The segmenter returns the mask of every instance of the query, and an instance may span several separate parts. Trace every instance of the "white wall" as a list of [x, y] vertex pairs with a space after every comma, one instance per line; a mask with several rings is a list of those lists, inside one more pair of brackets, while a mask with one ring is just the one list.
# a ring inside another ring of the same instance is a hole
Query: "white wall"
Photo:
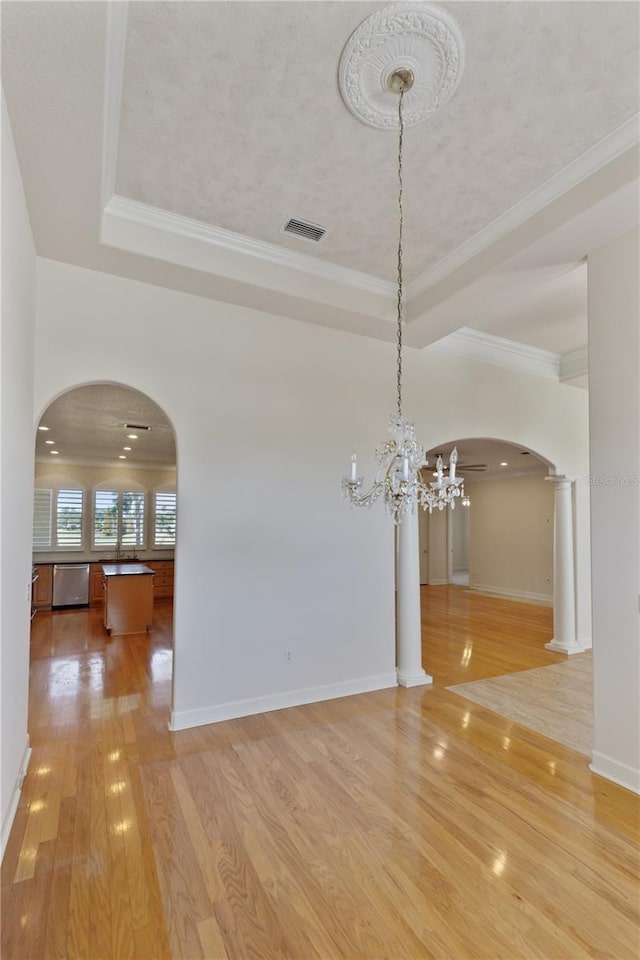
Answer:
[[521, 476], [469, 482], [465, 486], [471, 499], [470, 514], [470, 588], [528, 602], [553, 604], [553, 545], [554, 487], [541, 476]]
[[[382, 510], [350, 511], [342, 501], [338, 485], [353, 450], [360, 452], [365, 473], [372, 478], [374, 445], [385, 438], [388, 415], [395, 408], [394, 346], [43, 259], [38, 264], [36, 417], [60, 392], [80, 383], [103, 380], [125, 383], [148, 394], [172, 420], [176, 432], [179, 473], [174, 708], [176, 724], [194, 723], [319, 697], [330, 694], [394, 682], [393, 530]], [[587, 397], [569, 387], [429, 350], [406, 353], [406, 413], [414, 413], [421, 441], [428, 449], [453, 436], [493, 436], [530, 446], [566, 470], [587, 471]], [[293, 663], [284, 665], [284, 647], [293, 649]]]
[[640, 639], [639, 622], [640, 582], [639, 542], [640, 526], [639, 488], [640, 460], [640, 394], [639, 280], [640, 244], [637, 230], [588, 256], [589, 364], [591, 439], [593, 579], [594, 729], [593, 770], [640, 792]]
[[33, 414], [33, 389], [35, 290], [35, 250], [4, 95], [2, 99], [2, 205], [0, 373], [1, 431], [0, 454], [0, 529], [1, 535], [0, 574], [1, 770], [0, 782], [2, 831], [1, 842], [3, 853], [18, 802], [21, 776], [28, 762], [27, 712], [28, 702], [29, 626], [31, 566], [31, 533], [34, 435]]
[[[394, 683], [393, 530], [382, 511], [350, 511], [341, 499], [340, 482], [354, 448], [374, 450], [378, 424], [386, 426], [387, 410], [375, 377], [388, 346], [268, 315], [53, 262], [39, 262], [36, 415], [62, 390], [78, 383], [101, 380], [121, 382], [147, 393], [172, 419], [177, 441], [179, 534], [176, 555], [174, 721], [180, 725]], [[293, 662], [284, 664], [284, 648], [293, 650]]]

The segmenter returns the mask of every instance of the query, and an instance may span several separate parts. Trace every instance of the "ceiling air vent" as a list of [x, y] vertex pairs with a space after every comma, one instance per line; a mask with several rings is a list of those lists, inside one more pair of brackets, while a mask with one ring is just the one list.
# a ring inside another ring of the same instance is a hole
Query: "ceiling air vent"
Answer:
[[304, 221], [299, 219], [291, 218], [285, 224], [282, 229], [282, 232], [294, 235], [307, 241], [317, 243], [326, 235], [327, 231], [324, 227]]

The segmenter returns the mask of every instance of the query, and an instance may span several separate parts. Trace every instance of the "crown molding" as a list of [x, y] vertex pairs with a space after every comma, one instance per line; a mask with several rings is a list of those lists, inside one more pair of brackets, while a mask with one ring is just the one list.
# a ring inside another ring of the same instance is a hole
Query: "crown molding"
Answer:
[[493, 220], [485, 227], [408, 284], [407, 289], [408, 302], [457, 269], [473, 257], [499, 240], [549, 204], [576, 186], [630, 148], [636, 146], [640, 139], [640, 114], [636, 113], [574, 160]]
[[396, 286], [392, 283], [362, 272], [338, 265], [270, 243], [246, 236], [124, 197], [114, 194], [105, 206], [103, 215], [198, 242], [223, 251], [262, 261], [278, 267], [295, 270], [320, 279], [348, 286], [378, 296], [393, 298], [396, 293]]
[[556, 353], [478, 331], [463, 326], [457, 331], [430, 345], [429, 349], [435, 349], [453, 353], [473, 359], [501, 366], [520, 372], [524, 372], [558, 381], [560, 370], [560, 355]]
[[559, 377], [561, 382], [569, 381], [588, 374], [588, 347], [584, 346], [562, 355], [560, 359], [560, 370]]
[[102, 195], [102, 205], [104, 209], [115, 192], [120, 122], [123, 90], [126, 48], [128, 12], [128, 0], [121, 0], [121, 2], [108, 4], [107, 15], [107, 31], [105, 65], [105, 83], [103, 121]]

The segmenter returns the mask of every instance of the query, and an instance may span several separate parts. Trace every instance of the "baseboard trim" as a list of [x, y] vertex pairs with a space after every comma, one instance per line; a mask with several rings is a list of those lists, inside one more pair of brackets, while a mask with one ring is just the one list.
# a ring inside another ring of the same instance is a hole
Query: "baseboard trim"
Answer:
[[539, 605], [549, 606], [553, 606], [553, 597], [545, 594], [511, 590], [480, 584], [475, 584], [469, 583], [469, 589], [475, 592], [492, 596], [497, 596], [506, 599]]
[[8, 808], [2, 824], [2, 829], [0, 839], [0, 860], [3, 859], [10, 833], [15, 817], [20, 799], [23, 782], [27, 773], [32, 751], [30, 744], [29, 737], [27, 737], [26, 744], [12, 793], [10, 799]]
[[632, 767], [594, 750], [592, 754], [592, 761], [589, 768], [593, 773], [603, 777], [635, 793], [640, 795], [640, 769]]
[[172, 711], [169, 729], [175, 731], [189, 728], [311, 703], [340, 698], [397, 686], [396, 671], [389, 673], [312, 687], [302, 688], [292, 691], [250, 699], [236, 701], [184, 711]]

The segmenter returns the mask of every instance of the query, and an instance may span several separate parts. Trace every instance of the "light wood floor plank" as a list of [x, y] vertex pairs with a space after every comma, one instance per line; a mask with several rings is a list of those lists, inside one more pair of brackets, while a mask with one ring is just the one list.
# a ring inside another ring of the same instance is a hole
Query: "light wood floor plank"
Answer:
[[2, 867], [2, 960], [285, 960], [379, 959], [464, 960], [635, 960], [640, 954], [640, 805], [636, 796], [590, 773], [587, 757], [446, 689], [450, 685], [559, 662], [560, 656], [544, 650], [552, 629], [551, 610], [472, 594], [460, 586], [422, 588], [423, 662], [434, 678], [433, 688], [391, 689], [170, 734], [167, 730], [171, 685], [171, 603], [158, 603], [150, 633], [127, 638], [106, 638], [98, 610], [37, 614], [32, 629], [30, 728], [33, 756]]

